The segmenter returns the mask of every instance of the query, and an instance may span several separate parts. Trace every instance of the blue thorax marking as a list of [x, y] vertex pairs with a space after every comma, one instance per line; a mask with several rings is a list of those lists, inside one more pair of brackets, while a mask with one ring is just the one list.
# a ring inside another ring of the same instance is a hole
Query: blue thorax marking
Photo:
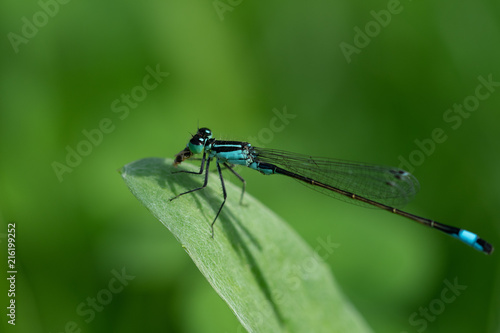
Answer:
[[234, 141], [213, 141], [208, 143], [205, 147], [209, 158], [215, 157], [222, 163], [226, 162], [231, 164], [248, 166], [252, 161], [253, 158], [250, 151], [253, 149], [250, 144], [244, 142]]
[[253, 150], [253, 148], [250, 143], [235, 141], [210, 141], [210, 139], [205, 148], [209, 158], [216, 158], [222, 163], [226, 162], [232, 164], [239, 165], [243, 165], [260, 172], [265, 175], [270, 175], [275, 173], [275, 169], [273, 165], [266, 163], [259, 162]]

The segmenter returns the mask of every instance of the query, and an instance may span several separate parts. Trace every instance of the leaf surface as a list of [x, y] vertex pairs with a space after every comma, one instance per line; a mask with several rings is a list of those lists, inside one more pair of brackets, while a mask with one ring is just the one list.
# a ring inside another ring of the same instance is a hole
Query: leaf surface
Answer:
[[[178, 194], [201, 186], [205, 176], [176, 172], [180, 170], [198, 171], [199, 167], [184, 163], [180, 168], [173, 168], [171, 159], [147, 158], [127, 164], [120, 171], [128, 187], [141, 203], [149, 209], [153, 215], [171, 231], [215, 290], [227, 303], [244, 327], [250, 332], [371, 332], [364, 320], [341, 293], [328, 267], [317, 253], [308, 245], [279, 217], [247, 193], [240, 206], [241, 185], [235, 186], [224, 178], [229, 197], [215, 225], [215, 235], [212, 239], [210, 226], [222, 202], [222, 190], [217, 172], [210, 172], [207, 188], [184, 195], [172, 201], [168, 200]], [[334, 246], [329, 246], [329, 239], [325, 238], [317, 243], [321, 253], [332, 253]]]

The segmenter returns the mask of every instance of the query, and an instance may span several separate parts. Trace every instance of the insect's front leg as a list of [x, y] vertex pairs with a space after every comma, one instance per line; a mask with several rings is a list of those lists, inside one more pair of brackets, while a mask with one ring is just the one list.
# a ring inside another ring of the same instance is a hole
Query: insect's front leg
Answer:
[[178, 173], [182, 172], [186, 173], [195, 174], [202, 174], [204, 168], [205, 162], [206, 160], [205, 177], [204, 183], [201, 187], [190, 190], [182, 193], [170, 199], [170, 201], [171, 201], [183, 195], [196, 191], [200, 190], [206, 187], [208, 182], [209, 167], [211, 159], [206, 159], [206, 155], [204, 152], [201, 165], [200, 170], [196, 172], [181, 170], [176, 173]]

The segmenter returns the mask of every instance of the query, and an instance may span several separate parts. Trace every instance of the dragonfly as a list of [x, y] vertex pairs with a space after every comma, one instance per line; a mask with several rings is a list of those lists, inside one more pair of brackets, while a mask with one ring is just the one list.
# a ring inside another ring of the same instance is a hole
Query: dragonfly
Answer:
[[211, 130], [204, 127], [198, 129], [189, 141], [184, 149], [174, 156], [174, 167], [195, 155], [202, 154], [200, 167], [199, 171], [191, 171], [181, 170], [177, 172], [205, 175], [203, 185], [179, 194], [169, 200], [171, 201], [184, 195], [204, 189], [208, 183], [209, 167], [214, 158], [222, 187], [223, 200], [211, 225], [211, 236], [214, 237], [214, 226], [224, 206], [227, 196], [221, 165], [235, 175], [243, 183], [240, 203], [245, 191], [246, 181], [234, 170], [234, 166], [241, 165], [257, 171], [264, 175], [272, 175], [277, 174], [287, 176], [300, 182], [324, 194], [346, 201], [369, 207], [375, 207], [409, 219], [431, 228], [441, 231], [486, 254], [491, 254], [494, 249], [492, 245], [471, 231], [441, 223], [403, 211], [399, 209], [413, 199], [419, 189], [419, 184], [416, 178], [410, 173], [402, 169], [386, 166], [347, 161], [332, 158], [314, 157], [275, 149], [254, 147], [249, 142], [218, 140], [214, 138]]

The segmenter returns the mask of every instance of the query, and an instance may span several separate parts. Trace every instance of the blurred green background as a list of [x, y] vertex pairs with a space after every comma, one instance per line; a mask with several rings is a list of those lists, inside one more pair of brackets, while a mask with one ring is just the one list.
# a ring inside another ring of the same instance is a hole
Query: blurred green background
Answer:
[[[171, 157], [182, 149], [198, 125], [210, 127], [218, 139], [253, 140], [258, 145], [309, 154], [398, 166], [403, 158], [413, 161], [411, 167], [423, 187], [407, 211], [471, 230], [500, 248], [499, 210], [500, 184], [500, 85], [478, 88], [482, 79], [500, 82], [500, 8], [498, 2], [415, 1], [323, 2], [177, 1], [67, 2], [6, 0], [0, 6], [1, 47], [0, 106], [0, 290], [2, 331], [37, 332], [243, 332], [235, 316], [209, 285], [171, 234], [130, 194], [116, 169], [143, 157]], [[384, 212], [350, 205], [316, 193], [285, 177], [265, 177], [251, 170], [239, 170], [247, 181], [247, 190], [277, 212], [315, 248], [326, 238], [339, 245], [326, 260], [346, 295], [376, 332], [500, 332], [500, 254], [484, 255], [440, 233]], [[7, 223], [16, 222], [17, 268], [17, 326], [7, 325], [6, 243]], [[430, 144], [435, 128], [444, 132], [445, 142]], [[92, 309], [89, 303], [97, 296], [107, 304]], [[450, 294], [447, 285], [456, 282], [465, 288]], [[467, 103], [467, 111], [453, 112], [454, 105]], [[121, 284], [114, 277], [125, 272], [129, 279]], [[85, 154], [79, 158], [67, 156], [72, 149]], [[352, 54], [342, 53], [348, 43]], [[160, 71], [155, 80], [149, 72]]]

